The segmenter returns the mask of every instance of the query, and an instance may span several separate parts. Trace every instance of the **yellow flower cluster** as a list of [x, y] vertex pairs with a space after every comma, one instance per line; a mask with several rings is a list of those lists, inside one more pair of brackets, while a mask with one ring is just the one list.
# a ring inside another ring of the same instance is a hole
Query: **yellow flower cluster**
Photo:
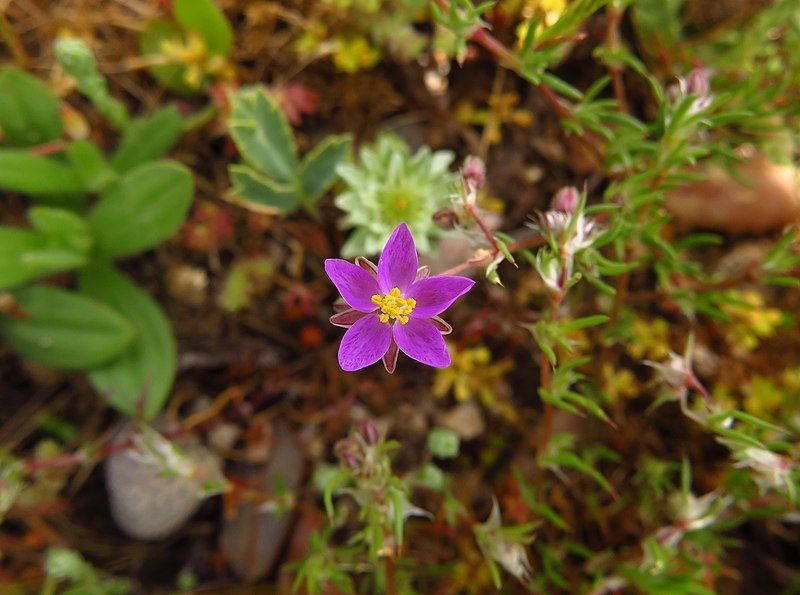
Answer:
[[163, 41], [161, 45], [161, 54], [166, 64], [179, 64], [185, 66], [184, 83], [193, 89], [200, 89], [206, 76], [228, 80], [232, 80], [235, 74], [233, 68], [223, 56], [211, 52], [202, 38], [197, 34], [191, 33], [185, 42], [170, 40]]
[[395, 287], [387, 294], [383, 296], [376, 294], [371, 297], [372, 303], [379, 307], [381, 313], [379, 316], [381, 323], [387, 323], [391, 320], [397, 320], [404, 325], [408, 323], [409, 317], [417, 302], [412, 298], [402, 298], [399, 288]]
[[732, 344], [746, 351], [751, 351], [758, 347], [761, 339], [769, 338], [775, 335], [778, 328], [784, 320], [781, 310], [776, 308], [767, 307], [763, 295], [753, 290], [740, 291], [732, 290], [727, 294], [730, 299], [729, 303], [724, 303], [720, 309], [732, 319], [726, 325], [725, 332], [727, 340]]

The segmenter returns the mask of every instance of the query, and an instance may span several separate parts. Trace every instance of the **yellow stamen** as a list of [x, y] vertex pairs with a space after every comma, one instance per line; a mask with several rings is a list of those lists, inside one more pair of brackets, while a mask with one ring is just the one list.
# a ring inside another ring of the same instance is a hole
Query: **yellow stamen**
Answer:
[[403, 298], [399, 289], [395, 286], [388, 294], [384, 295], [376, 294], [371, 297], [371, 302], [380, 308], [379, 320], [383, 323], [388, 323], [392, 320], [397, 320], [404, 325], [408, 323], [410, 314], [416, 305], [416, 301], [412, 298]]

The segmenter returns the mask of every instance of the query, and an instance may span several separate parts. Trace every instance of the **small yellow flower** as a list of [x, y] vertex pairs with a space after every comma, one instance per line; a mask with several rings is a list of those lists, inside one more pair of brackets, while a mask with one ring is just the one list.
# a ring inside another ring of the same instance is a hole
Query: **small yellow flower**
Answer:
[[607, 363], [602, 367], [603, 377], [603, 390], [611, 399], [615, 401], [621, 398], [631, 398], [636, 397], [639, 393], [639, 388], [637, 380], [634, 374], [628, 368], [615, 368], [611, 365]]
[[756, 416], [763, 416], [777, 412], [783, 404], [785, 400], [785, 395], [783, 391], [773, 383], [770, 379], [759, 375], [755, 375], [752, 380], [743, 387], [744, 400], [743, 405], [745, 410], [749, 413]]
[[743, 291], [733, 290], [727, 294], [734, 299], [730, 302], [723, 304], [720, 309], [732, 319], [727, 325], [725, 334], [728, 342], [747, 351], [751, 351], [756, 348], [762, 339], [774, 336], [777, 328], [783, 320], [783, 314], [779, 309], [766, 307], [763, 296], [754, 290]]
[[359, 70], [371, 68], [380, 60], [380, 52], [369, 44], [369, 42], [362, 36], [355, 36], [348, 38], [339, 37], [335, 39], [336, 43], [336, 49], [332, 57], [334, 65], [339, 69], [348, 73], [353, 73]]
[[160, 49], [161, 55], [166, 63], [183, 65], [186, 70], [184, 74], [184, 81], [191, 89], [200, 89], [207, 77], [225, 80], [231, 80], [235, 74], [233, 68], [226, 58], [218, 54], [211, 53], [202, 37], [195, 33], [190, 33], [185, 42], [170, 40], [163, 41]]
[[433, 387], [433, 395], [438, 398], [443, 398], [452, 393], [456, 400], [462, 402], [474, 399], [478, 400], [489, 410], [512, 421], [517, 419], [516, 411], [503, 394], [505, 385], [504, 378], [505, 373], [513, 368], [513, 362], [509, 359], [503, 359], [497, 362], [492, 362], [492, 354], [486, 346], [480, 345], [467, 349], [458, 349], [451, 344], [452, 362], [451, 367], [438, 370]]
[[532, 21], [537, 19], [537, 33], [544, 27], [549, 27], [557, 22], [567, 7], [567, 0], [529, 0], [522, 6], [521, 15], [525, 20], [519, 24], [516, 31], [519, 44], [525, 39]]
[[791, 368], [786, 368], [781, 375], [781, 383], [789, 392], [795, 392], [800, 391], [800, 367], [795, 367]]
[[667, 358], [670, 350], [669, 337], [669, 325], [662, 317], [651, 320], [635, 317], [630, 325], [631, 339], [626, 345], [626, 350], [631, 357], [636, 360], [649, 359], [655, 361], [660, 361]]

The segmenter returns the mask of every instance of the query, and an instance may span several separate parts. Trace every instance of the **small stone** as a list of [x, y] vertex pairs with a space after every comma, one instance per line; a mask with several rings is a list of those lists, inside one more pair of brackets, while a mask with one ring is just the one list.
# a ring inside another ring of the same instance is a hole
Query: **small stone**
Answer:
[[230, 423], [221, 423], [210, 430], [208, 434], [208, 438], [210, 445], [220, 453], [224, 453], [231, 450], [241, 434], [241, 430], [236, 424]]
[[185, 265], [180, 265], [169, 268], [166, 275], [166, 281], [168, 293], [177, 300], [189, 305], [196, 306], [202, 305], [206, 301], [208, 284], [208, 278], [205, 270], [197, 267], [193, 267]]
[[736, 175], [750, 184], [742, 183], [719, 165], [707, 164], [699, 166], [699, 171], [703, 176], [702, 180], [688, 183], [668, 191], [665, 205], [678, 223], [690, 228], [710, 229], [734, 234], [761, 233], [779, 229], [797, 220], [800, 215], [800, 195], [797, 184], [798, 176], [796, 167], [789, 165], [779, 165], [772, 163], [762, 153], [750, 152], [740, 164], [735, 165]]
[[[132, 449], [127, 449], [110, 456], [105, 463], [105, 475], [112, 516], [122, 531], [131, 537], [143, 540], [156, 540], [164, 538], [180, 528], [196, 511], [204, 499], [203, 490], [207, 479], [221, 477], [220, 460], [210, 451], [202, 445], [196, 436], [186, 436], [174, 441], [197, 467], [197, 471], [192, 477], [164, 476], [160, 467], [140, 460]], [[114, 443], [120, 443], [130, 437], [129, 426], [119, 433]]]
[[[293, 515], [289, 512], [280, 510], [274, 506], [243, 498], [238, 501], [232, 515], [224, 517], [220, 543], [220, 549], [236, 575], [248, 583], [256, 582], [269, 572], [281, 550], [281, 546], [293, 524]], [[305, 457], [286, 422], [276, 421], [269, 430], [264, 432], [272, 437], [269, 461], [265, 464], [242, 464], [236, 474], [244, 479], [248, 488], [265, 494], [280, 495], [283, 488], [291, 492], [298, 488], [303, 477]]]
[[742, 274], [749, 270], [757, 270], [766, 257], [775, 242], [768, 240], [760, 240], [758, 241], [746, 241], [735, 246], [721, 257], [717, 265], [716, 269], [720, 276], [724, 278], [734, 277]]

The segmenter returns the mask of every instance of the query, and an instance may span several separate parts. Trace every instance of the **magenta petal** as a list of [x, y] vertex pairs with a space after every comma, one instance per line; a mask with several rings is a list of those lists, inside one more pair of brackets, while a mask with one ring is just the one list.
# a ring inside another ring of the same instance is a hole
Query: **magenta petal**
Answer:
[[407, 297], [413, 298], [417, 301], [411, 316], [423, 318], [428, 318], [439, 314], [449, 307], [455, 300], [471, 289], [475, 282], [467, 277], [438, 275], [416, 281], [408, 290]]
[[377, 315], [369, 315], [363, 317], [354, 323], [346, 332], [339, 347], [338, 356], [340, 367], [345, 371], [356, 371], [379, 361], [389, 349], [392, 342], [392, 335], [391, 324], [381, 323]]
[[409, 322], [404, 325], [398, 323], [393, 326], [394, 339], [402, 352], [413, 359], [430, 366], [440, 368], [450, 366], [451, 358], [441, 334], [435, 325], [427, 319], [410, 318]]
[[363, 312], [375, 311], [376, 307], [371, 301], [372, 296], [381, 293], [376, 280], [370, 273], [358, 266], [342, 259], [326, 259], [324, 267], [326, 272], [344, 299], [350, 307]]
[[416, 276], [418, 268], [418, 257], [413, 237], [406, 223], [401, 223], [394, 231], [388, 240], [381, 255], [378, 265], [378, 279], [384, 294], [388, 293], [396, 286], [403, 294], [413, 282]]
[[348, 309], [337, 313], [329, 318], [329, 322], [334, 325], [339, 327], [348, 328], [361, 318], [369, 314], [350, 308]]

